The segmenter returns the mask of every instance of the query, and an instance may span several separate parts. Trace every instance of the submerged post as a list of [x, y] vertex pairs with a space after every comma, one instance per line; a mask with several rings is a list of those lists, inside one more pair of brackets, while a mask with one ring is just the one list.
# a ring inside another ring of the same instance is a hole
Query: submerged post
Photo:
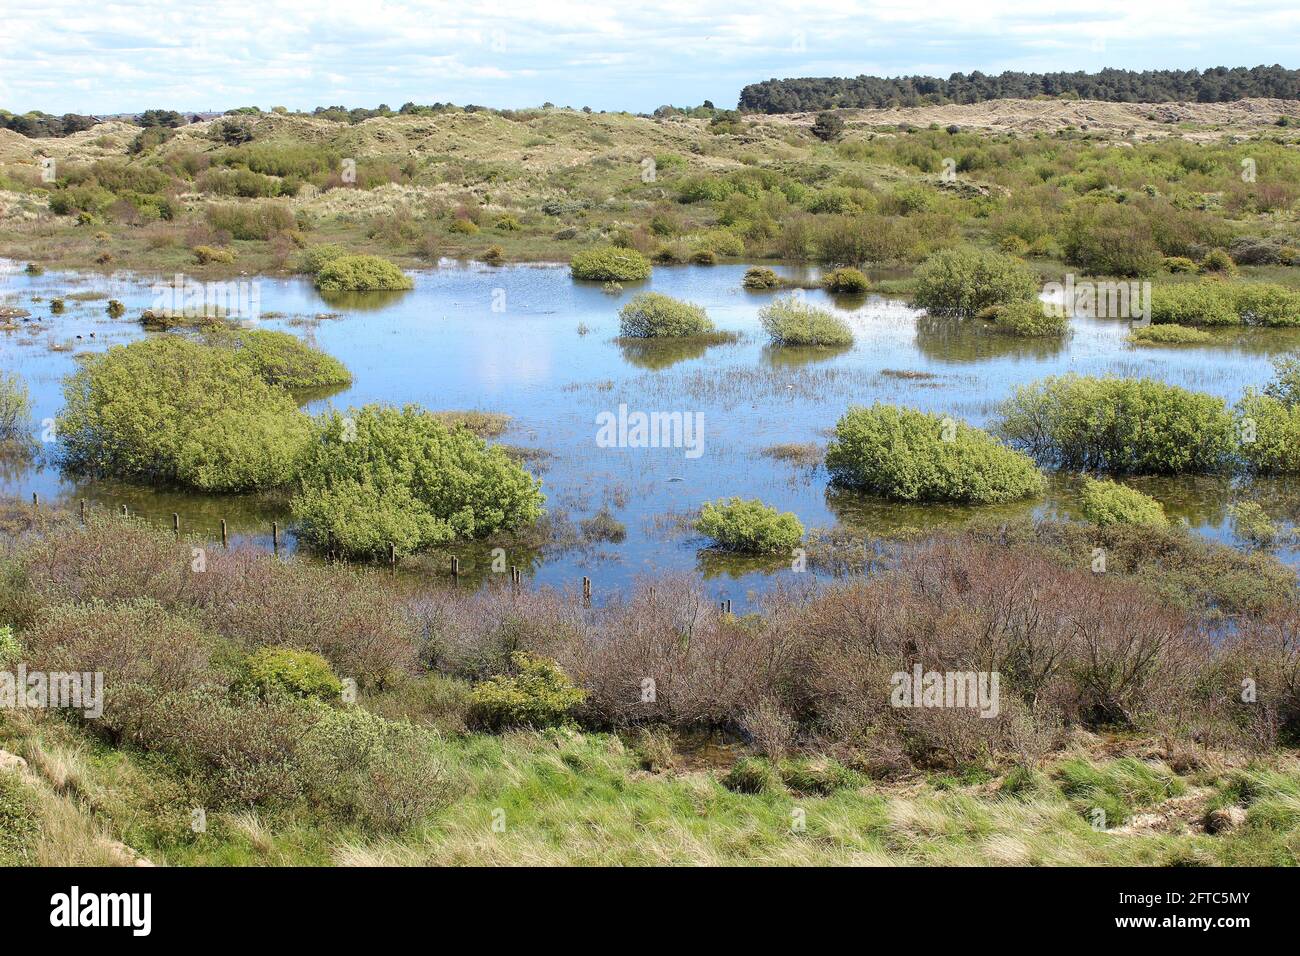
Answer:
[[121, 515], [125, 518], [129, 516], [128, 506], [124, 504], [121, 507]]
[[227, 521], [223, 518], [220, 522], [222, 544], [224, 548], [229, 548], [228, 539]]
[[32, 496], [33, 510], [35, 511], [39, 511], [39, 502], [38, 493], [33, 492]]
[[458, 583], [460, 573], [459, 566], [459, 561], [458, 557], [453, 555], [451, 558], [451, 572], [454, 583]]
[[173, 513], [173, 529], [175, 537], [179, 540], [180, 534], [180, 522], [178, 513]]
[[592, 590], [591, 587], [591, 582], [589, 577], [584, 576], [582, 580], [583, 590], [583, 603], [585, 607], [590, 607]]
[[87, 503], [85, 499], [80, 499], [80, 521], [83, 526], [86, 522]]
[[388, 557], [391, 570], [395, 572], [396, 564], [396, 555], [395, 544], [391, 540], [388, 544]]
[[278, 522], [272, 521], [273, 552], [278, 556], [279, 547]]

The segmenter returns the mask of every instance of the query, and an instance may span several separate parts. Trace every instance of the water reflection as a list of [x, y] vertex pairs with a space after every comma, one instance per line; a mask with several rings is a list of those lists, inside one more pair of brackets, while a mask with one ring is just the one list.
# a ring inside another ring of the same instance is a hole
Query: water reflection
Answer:
[[1058, 356], [1066, 348], [1067, 338], [1025, 338], [997, 333], [986, 323], [978, 319], [922, 314], [916, 321], [915, 345], [922, 354], [931, 359], [947, 363], [970, 363], [1005, 357], [1030, 360], [1042, 360]]

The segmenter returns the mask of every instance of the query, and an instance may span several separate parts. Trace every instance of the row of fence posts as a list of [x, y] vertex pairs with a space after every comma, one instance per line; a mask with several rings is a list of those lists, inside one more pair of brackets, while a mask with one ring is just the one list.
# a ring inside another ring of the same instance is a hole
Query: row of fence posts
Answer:
[[[512, 593], [518, 594], [522, 587], [522, 571], [516, 566], [510, 566], [510, 578]], [[592, 602], [592, 584], [589, 576], [583, 576], [582, 581], [582, 602], [584, 607], [590, 607]], [[279, 521], [272, 521], [271, 526], [273, 552], [278, 556], [280, 549]], [[454, 555], [450, 559], [451, 575], [455, 584], [459, 584], [460, 574], [460, 559]], [[227, 520], [223, 518], [220, 521], [220, 534], [223, 548], [229, 549], [229, 538]], [[391, 570], [395, 573], [397, 561], [395, 543], [388, 542], [388, 562]], [[177, 539], [181, 537], [181, 525], [179, 513], [172, 512], [172, 530]], [[87, 517], [87, 499], [81, 499], [79, 504], [80, 522], [85, 525]], [[720, 602], [720, 610], [726, 614], [731, 614], [731, 599], [726, 599]], [[39, 511], [39, 494], [34, 492], [32, 496], [33, 509]], [[128, 505], [121, 505], [121, 517], [129, 517]], [[655, 592], [651, 587], [650, 593], [652, 600]]]

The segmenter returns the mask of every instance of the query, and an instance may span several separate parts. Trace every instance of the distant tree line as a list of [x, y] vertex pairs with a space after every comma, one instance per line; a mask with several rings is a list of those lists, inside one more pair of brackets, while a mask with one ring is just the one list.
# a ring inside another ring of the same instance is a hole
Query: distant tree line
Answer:
[[854, 78], [821, 78], [773, 79], [743, 87], [738, 108], [746, 112], [783, 113], [842, 108], [887, 108], [952, 103], [966, 104], [1005, 98], [1049, 98], [1084, 99], [1117, 102], [1226, 102], [1248, 97], [1300, 99], [1300, 70], [1264, 65], [1253, 67], [1136, 71], [1105, 69], [1098, 73], [1074, 72], [1039, 73], [1007, 72], [994, 76], [975, 71], [969, 74], [954, 73], [947, 79], [923, 76], [888, 78], [862, 75]]
[[88, 129], [100, 121], [94, 117], [70, 113], [57, 116], [34, 111], [18, 115], [0, 109], [0, 128], [8, 129], [30, 138], [40, 138], [61, 137]]

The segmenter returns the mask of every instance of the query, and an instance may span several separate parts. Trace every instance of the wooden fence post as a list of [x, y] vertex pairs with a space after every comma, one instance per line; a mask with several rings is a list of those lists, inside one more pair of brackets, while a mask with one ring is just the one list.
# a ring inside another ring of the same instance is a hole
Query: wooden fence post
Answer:
[[229, 549], [227, 522], [223, 517], [220, 522], [221, 534], [223, 548]]
[[583, 603], [584, 607], [590, 607], [592, 593], [591, 582], [589, 577], [584, 576], [582, 580], [583, 590]]

